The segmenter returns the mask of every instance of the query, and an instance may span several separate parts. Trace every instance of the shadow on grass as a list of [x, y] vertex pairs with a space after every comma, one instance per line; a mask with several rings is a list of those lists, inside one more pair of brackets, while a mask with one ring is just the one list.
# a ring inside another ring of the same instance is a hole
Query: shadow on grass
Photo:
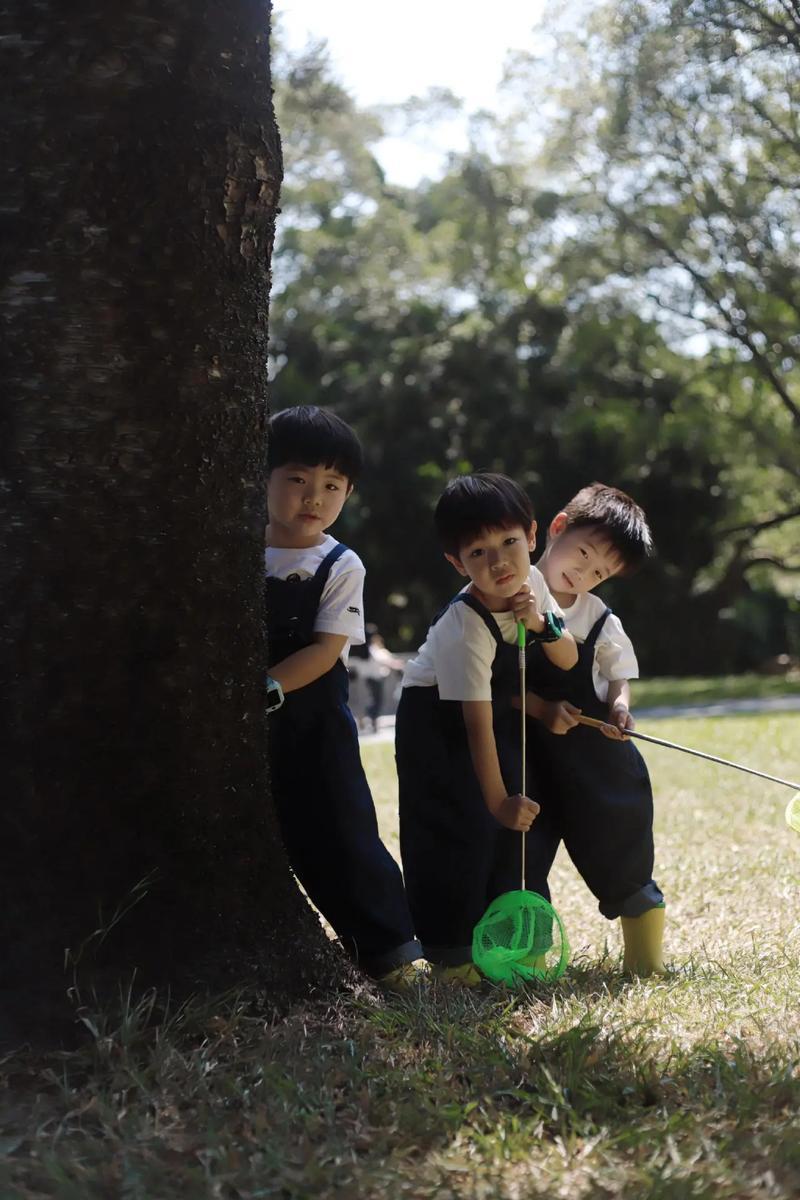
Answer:
[[474, 993], [431, 988], [389, 1001], [364, 987], [357, 995], [273, 1019], [250, 997], [185, 1007], [148, 1028], [153, 1012], [127, 1011], [118, 1022], [95, 1016], [92, 1044], [77, 1052], [36, 1059], [18, 1054], [5, 1060], [6, 1099], [18, 1098], [17, 1114], [7, 1102], [0, 1144], [0, 1194], [24, 1197], [206, 1197], [414, 1197], [553, 1196], [564, 1185], [580, 1197], [667, 1200], [691, 1197], [796, 1196], [800, 1190], [800, 1057], [783, 1046], [753, 1046], [741, 1039], [686, 1047], [666, 1037], [653, 1020], [620, 1020], [615, 1000], [629, 984], [596, 968], [576, 969], [568, 982], [524, 994]]

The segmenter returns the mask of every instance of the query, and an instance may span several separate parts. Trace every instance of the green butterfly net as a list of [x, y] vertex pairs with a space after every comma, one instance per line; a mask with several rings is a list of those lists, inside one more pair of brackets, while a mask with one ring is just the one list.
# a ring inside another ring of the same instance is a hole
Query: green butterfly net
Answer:
[[549, 902], [539, 894], [525, 889], [505, 893], [494, 900], [474, 929], [472, 950], [474, 962], [480, 971], [491, 980], [513, 986], [520, 986], [532, 981], [554, 982], [564, 974], [569, 960], [569, 945], [561, 918]]

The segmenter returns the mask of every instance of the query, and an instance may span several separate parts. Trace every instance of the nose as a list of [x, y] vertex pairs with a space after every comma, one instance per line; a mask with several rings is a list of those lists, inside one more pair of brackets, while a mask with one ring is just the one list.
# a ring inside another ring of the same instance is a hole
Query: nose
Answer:
[[304, 506], [311, 508], [312, 507], [319, 507], [322, 502], [322, 491], [313, 487], [310, 487], [305, 493], [303, 499]]

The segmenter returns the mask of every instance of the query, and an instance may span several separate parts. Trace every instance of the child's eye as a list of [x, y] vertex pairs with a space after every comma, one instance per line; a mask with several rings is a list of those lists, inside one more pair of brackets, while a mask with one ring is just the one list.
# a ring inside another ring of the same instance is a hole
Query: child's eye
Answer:
[[289, 481], [294, 483], [303, 484], [305, 481], [303, 477], [295, 475], [288, 477]]
[[471, 551], [469, 557], [472, 558], [476, 558], [480, 557], [483, 553], [482, 549], [478, 548]]
[[340, 490], [339, 485], [332, 483], [328, 483], [326, 486], [328, 490], [335, 491]]
[[584, 558], [588, 558], [588, 555], [586, 550], [582, 547], [580, 549], [580, 553]]
[[518, 542], [519, 538], [516, 536], [510, 536], [504, 540], [504, 545], [512, 545]]

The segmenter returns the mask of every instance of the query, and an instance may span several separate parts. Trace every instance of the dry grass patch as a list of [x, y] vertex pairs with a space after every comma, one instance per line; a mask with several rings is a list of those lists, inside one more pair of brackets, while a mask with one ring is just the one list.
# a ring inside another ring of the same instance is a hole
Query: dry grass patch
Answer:
[[[800, 1194], [800, 1055], [797, 1014], [800, 988], [800, 839], [783, 825], [781, 789], [665, 750], [646, 748], [657, 794], [657, 876], [667, 896], [669, 955], [676, 969], [667, 980], [628, 982], [620, 977], [619, 933], [603, 919], [566, 859], [557, 861], [553, 894], [577, 952], [569, 972], [557, 985], [514, 995], [490, 988], [476, 995], [424, 989], [406, 999], [384, 999], [366, 984], [356, 993], [306, 1007], [276, 1021], [255, 997], [224, 997], [149, 1021], [146, 1003], [123, 1006], [122, 1016], [95, 1016], [95, 1034], [81, 1052], [37, 1060], [21, 1053], [6, 1060], [0, 1148], [0, 1197], [195, 1199], [200, 1198], [410, 1197], [461, 1200], [507, 1197], [649, 1200], [792, 1198]], [[772, 716], [658, 724], [657, 733], [788, 777], [800, 773], [800, 717]], [[396, 850], [391, 747], [375, 745], [365, 754], [388, 843]]]

